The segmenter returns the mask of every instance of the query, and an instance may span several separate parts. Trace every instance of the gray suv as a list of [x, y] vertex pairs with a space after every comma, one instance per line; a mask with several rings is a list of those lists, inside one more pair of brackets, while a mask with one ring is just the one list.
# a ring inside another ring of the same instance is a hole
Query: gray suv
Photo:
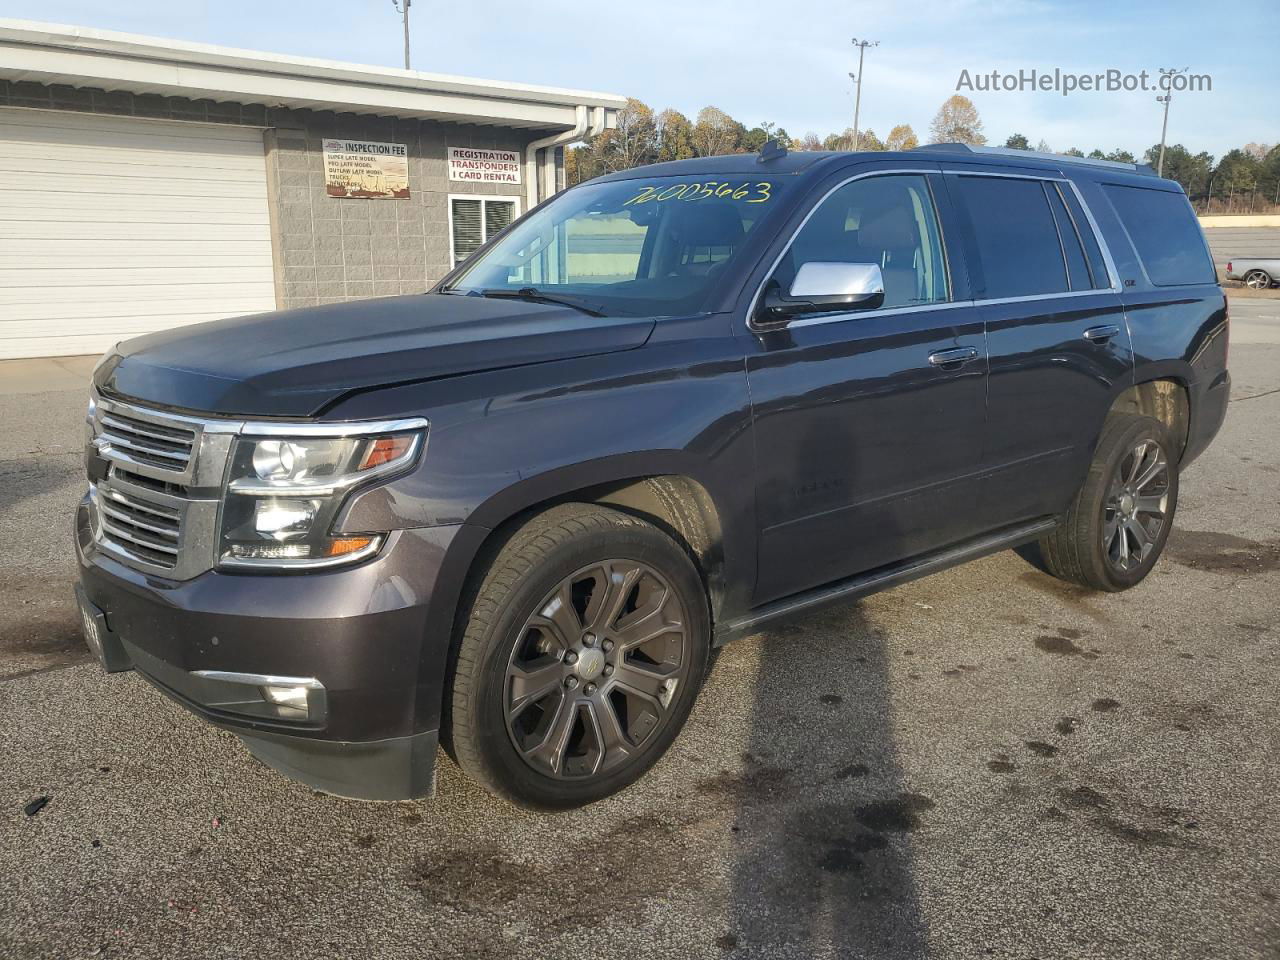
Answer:
[[438, 745], [482, 785], [516, 802], [546, 809], [586, 804], [626, 787], [661, 757], [688, 718], [715, 647], [793, 616], [1012, 547], [1036, 544], [1052, 574], [1098, 591], [1128, 590], [1151, 573], [1174, 523], [1180, 471], [1210, 444], [1227, 410], [1227, 306], [1201, 233], [1181, 188], [1144, 168], [948, 146], [901, 153], [764, 153], [668, 163], [600, 178], [556, 196], [501, 233], [427, 294], [331, 305], [187, 327], [122, 343], [97, 366], [88, 416], [87, 491], [75, 521], [85, 633], [108, 670], [135, 670], [194, 713], [237, 734], [253, 753], [285, 774], [340, 796], [392, 800], [429, 793]]

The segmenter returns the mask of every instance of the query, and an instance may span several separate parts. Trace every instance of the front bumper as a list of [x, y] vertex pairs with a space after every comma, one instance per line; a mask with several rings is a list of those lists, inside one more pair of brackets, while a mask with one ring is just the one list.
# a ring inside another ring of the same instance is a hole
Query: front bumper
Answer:
[[[185, 582], [166, 580], [128, 568], [97, 548], [91, 535], [87, 505], [82, 502], [76, 516], [76, 540], [81, 589], [91, 616], [98, 616], [103, 648], [114, 652], [116, 669], [131, 667], [190, 711], [237, 734], [255, 756], [285, 774], [326, 792], [363, 799], [396, 800], [426, 795], [431, 791], [438, 722], [424, 728], [422, 702], [438, 700], [446, 662], [423, 663], [424, 652], [440, 647], [425, 642], [435, 577], [458, 526], [395, 531], [378, 557], [348, 569], [279, 575], [208, 572]], [[305, 720], [277, 716], [252, 684], [229, 683], [208, 671], [313, 679], [323, 691]]]

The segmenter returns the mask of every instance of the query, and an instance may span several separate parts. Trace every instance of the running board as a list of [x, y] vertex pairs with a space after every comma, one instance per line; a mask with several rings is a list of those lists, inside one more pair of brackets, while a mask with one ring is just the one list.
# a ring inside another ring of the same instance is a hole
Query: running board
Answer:
[[942, 551], [852, 577], [771, 602], [741, 617], [716, 624], [712, 645], [719, 646], [734, 639], [754, 633], [773, 622], [808, 613], [827, 606], [855, 599], [918, 579], [963, 563], [1030, 542], [1057, 526], [1058, 519], [1044, 518], [969, 541]]

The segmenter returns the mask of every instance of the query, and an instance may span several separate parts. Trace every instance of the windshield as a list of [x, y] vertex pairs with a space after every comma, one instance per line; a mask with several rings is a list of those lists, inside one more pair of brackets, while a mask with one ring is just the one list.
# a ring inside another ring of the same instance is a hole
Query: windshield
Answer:
[[776, 203], [785, 185], [778, 179], [702, 179], [687, 177], [668, 177], [586, 184], [565, 193], [503, 236], [491, 249], [476, 258], [444, 291], [489, 296], [514, 296], [571, 302], [604, 314], [655, 316], [698, 311], [717, 277], [742, 249], [746, 236]]

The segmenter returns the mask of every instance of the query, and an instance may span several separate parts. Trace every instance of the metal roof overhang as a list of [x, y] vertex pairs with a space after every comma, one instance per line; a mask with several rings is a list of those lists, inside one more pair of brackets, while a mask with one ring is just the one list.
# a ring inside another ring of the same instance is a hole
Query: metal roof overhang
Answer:
[[574, 128], [577, 106], [604, 107], [609, 117], [626, 102], [624, 97], [603, 93], [491, 81], [256, 52], [31, 21], [0, 19], [0, 79], [248, 104], [551, 130]]

